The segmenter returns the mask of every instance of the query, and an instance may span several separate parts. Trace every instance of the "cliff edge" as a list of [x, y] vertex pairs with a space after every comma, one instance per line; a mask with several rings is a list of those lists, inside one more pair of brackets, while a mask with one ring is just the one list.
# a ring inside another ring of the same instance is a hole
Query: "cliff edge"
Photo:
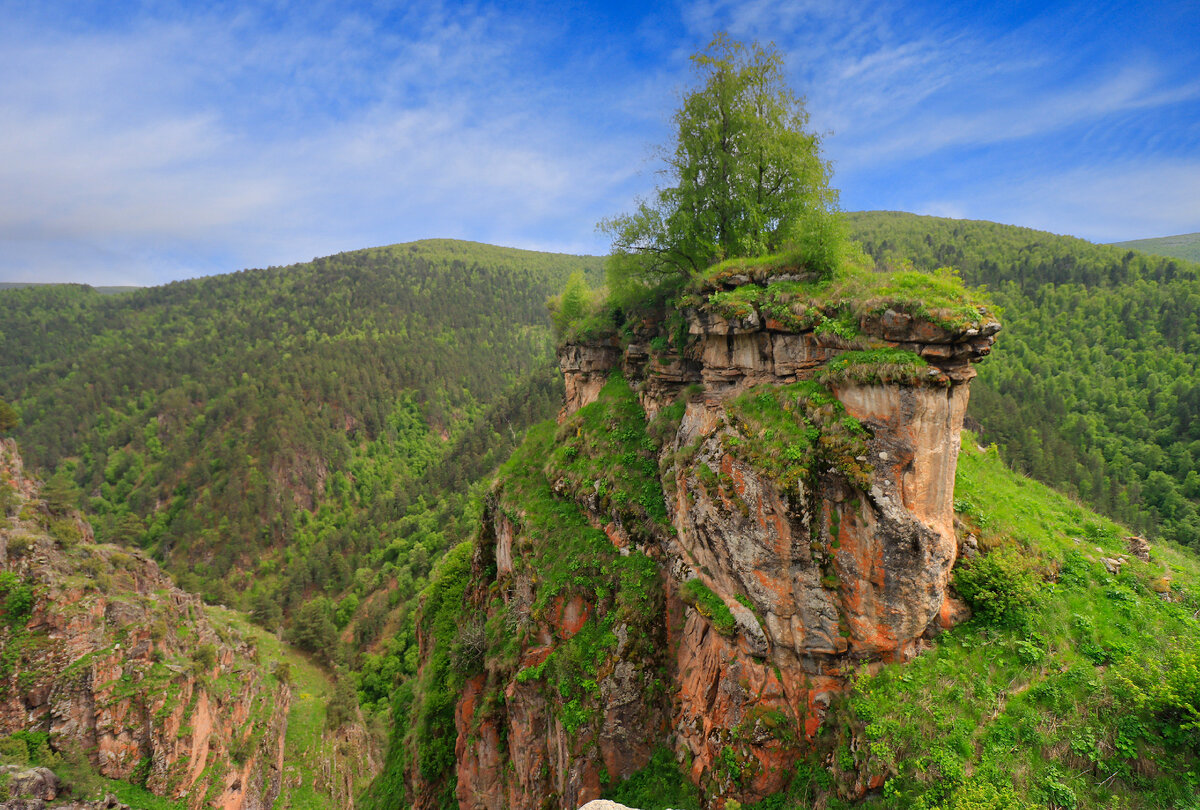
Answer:
[[674, 313], [624, 324], [620, 334], [567, 343], [559, 349], [567, 396], [557, 424], [535, 428], [502, 472], [488, 502], [454, 626], [429, 623], [422, 644], [425, 666], [446, 651], [457, 735], [452, 771], [413, 767], [409, 783], [420, 808], [453, 790], [462, 808], [578, 807], [644, 766], [657, 750], [668, 747], [710, 806], [753, 801], [782, 789], [854, 666], [911, 657], [928, 636], [962, 618], [965, 608], [946, 594], [957, 551], [953, 507], [954, 474], [973, 363], [989, 353], [1000, 324], [949, 275], [871, 274], [828, 280], [746, 262], [717, 268]]
[[230, 630], [219, 630], [210, 623], [199, 597], [182, 591], [141, 551], [93, 543], [90, 526], [75, 512], [44, 501], [40, 483], [26, 475], [14, 441], [0, 439], [0, 587], [3, 591], [3, 620], [0, 624], [0, 735], [27, 731], [45, 735], [51, 750], [86, 758], [100, 775], [141, 785], [156, 794], [186, 801], [187, 806], [247, 810], [271, 807], [279, 792], [290, 688], [259, 667], [254, 645]]

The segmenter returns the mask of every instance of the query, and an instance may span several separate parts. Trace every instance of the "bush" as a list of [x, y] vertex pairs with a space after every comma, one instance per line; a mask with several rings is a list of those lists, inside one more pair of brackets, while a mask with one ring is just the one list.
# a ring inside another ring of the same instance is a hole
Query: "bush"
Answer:
[[698, 794], [695, 787], [689, 783], [676, 763], [672, 752], [666, 748], [658, 748], [645, 767], [630, 776], [613, 790], [605, 793], [605, 797], [629, 807], [636, 807], [642, 810], [665, 810], [670, 807], [679, 810], [694, 810], [700, 806]]
[[214, 644], [203, 644], [196, 648], [193, 653], [193, 670], [197, 676], [201, 676], [210, 672], [217, 662], [217, 652]]
[[1163, 676], [1151, 687], [1150, 704], [1153, 711], [1171, 727], [1178, 729], [1178, 736], [1200, 752], [1200, 647], [1171, 652]]
[[1020, 558], [1012, 547], [1005, 547], [973, 561], [970, 566], [956, 569], [955, 588], [971, 607], [979, 621], [990, 624], [1018, 623], [1028, 610], [1037, 605], [1041, 592], [1040, 581], [1030, 563]]
[[[49, 738], [48, 733], [25, 730], [19, 730], [8, 736], [0, 738], [0, 762], [8, 764], [36, 766], [51, 766], [55, 764], [54, 756], [49, 746]], [[0, 791], [0, 796], [6, 795]]]
[[326, 729], [336, 729], [353, 722], [357, 718], [358, 700], [353, 678], [345, 669], [339, 669], [337, 676], [334, 692], [326, 708]]
[[956, 790], [944, 806], [946, 810], [1034, 810], [1033, 806], [1023, 801], [1010, 787], [1000, 787], [981, 781], [970, 781]]
[[21, 626], [32, 612], [34, 597], [32, 588], [28, 583], [24, 582], [14, 573], [10, 571], [0, 572], [0, 600], [3, 600], [3, 607], [8, 624], [13, 627]]

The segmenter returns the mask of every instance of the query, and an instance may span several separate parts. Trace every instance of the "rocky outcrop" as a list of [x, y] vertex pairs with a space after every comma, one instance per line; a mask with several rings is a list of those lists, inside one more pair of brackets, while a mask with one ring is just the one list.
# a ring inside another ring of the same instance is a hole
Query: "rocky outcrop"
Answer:
[[143, 784], [153, 793], [187, 801], [187, 806], [252, 810], [271, 806], [278, 792], [290, 691], [256, 664], [257, 651], [232, 627], [214, 624], [198, 597], [182, 591], [141, 551], [94, 544], [87, 523], [73, 513], [55, 515], [39, 502], [37, 484], [24, 475], [14, 443], [0, 444], [0, 476], [19, 500], [0, 521], [0, 573], [6, 593], [6, 621], [0, 631], [0, 649], [11, 663], [0, 678], [0, 734], [28, 730], [46, 733], [53, 750], [82, 752], [102, 776]]
[[[973, 363], [988, 353], [1000, 324], [979, 309], [974, 317], [873, 305], [849, 328], [831, 328], [833, 313], [820, 313], [780, 296], [773, 307], [700, 305], [686, 312], [686, 342], [671, 350], [654, 322], [636, 325], [624, 339], [560, 349], [566, 396], [556, 439], [522, 462], [539, 464], [556, 499], [573, 503], [588, 527], [603, 532], [618, 560], [641, 556], [653, 562], [659, 592], [651, 621], [629, 621], [608, 594], [631, 586], [606, 574], [575, 575], [576, 588], [539, 613], [555, 557], [577, 554], [568, 532], [535, 520], [530, 487], [501, 481], [488, 505], [467, 602], [493, 622], [524, 628], [515, 660], [487, 655], [483, 669], [468, 680], [456, 710], [457, 799], [462, 808], [573, 807], [600, 796], [604, 788], [644, 766], [657, 746], [669, 746], [710, 805], [758, 799], [783, 788], [853, 666], [910, 658], [929, 635], [962, 618], [962, 605], [946, 593], [957, 550], [953, 505], [954, 476]], [[572, 639], [590, 625], [619, 639], [588, 660], [591, 690], [576, 691], [560, 678], [550, 684], [546, 662], [581, 655]], [[658, 517], [647, 485], [626, 471], [645, 447], [652, 447], [666, 513]], [[642, 434], [619, 419], [630, 407], [611, 398], [615, 374], [636, 393]], [[651, 637], [648, 648], [631, 644], [640, 634]]]

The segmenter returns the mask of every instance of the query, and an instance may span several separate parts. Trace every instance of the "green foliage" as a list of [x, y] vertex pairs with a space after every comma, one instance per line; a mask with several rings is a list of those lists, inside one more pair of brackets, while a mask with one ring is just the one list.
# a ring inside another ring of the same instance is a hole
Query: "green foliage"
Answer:
[[1026, 557], [1009, 545], [993, 552], [976, 558], [957, 569], [954, 581], [955, 587], [981, 621], [992, 623], [1018, 623], [1024, 618], [1025, 612], [1037, 606], [1041, 590], [1039, 578]]
[[49, 745], [49, 733], [30, 730], [19, 730], [0, 739], [0, 760], [7, 764], [52, 767], [56, 761]]
[[839, 264], [828, 276], [815, 278], [798, 275], [792, 259], [786, 255], [728, 261], [712, 268], [693, 282], [693, 294], [705, 295], [708, 308], [727, 318], [747, 318], [752, 312], [777, 321], [791, 330], [833, 334], [848, 341], [859, 336], [864, 321], [882, 316], [888, 309], [955, 333], [978, 328], [989, 319], [988, 300], [982, 290], [968, 290], [957, 273], [945, 267], [928, 273], [907, 269], [895, 270], [872, 268], [871, 261], [860, 252]]
[[[980, 780], [972, 780], [964, 784], [957, 786], [949, 796], [943, 806], [947, 810], [1034, 810], [1038, 806], [1022, 800], [1010, 787]], [[1050, 805], [1065, 810], [1076, 807], [1073, 801], [1069, 804], [1055, 802]], [[1062, 792], [1055, 794], [1062, 800]]]
[[826, 386], [853, 384], [875, 385], [882, 384], [919, 385], [926, 384], [948, 384], [948, 380], [938, 372], [929, 368], [927, 361], [910, 351], [890, 347], [875, 349], [843, 352], [832, 359], [820, 371], [816, 378]]
[[206, 675], [216, 666], [217, 658], [216, 647], [210, 643], [206, 643], [195, 648], [192, 657], [195, 671], [199, 675]]
[[568, 279], [566, 288], [560, 295], [550, 299], [548, 303], [556, 341], [561, 343], [569, 335], [577, 335], [580, 324], [591, 312], [594, 304], [592, 293], [587, 284], [583, 272], [576, 270]]
[[269, 592], [287, 617], [321, 591], [341, 598], [352, 574], [384, 545], [403, 537], [410, 514], [435, 514], [446, 529], [411, 576], [414, 586], [445, 547], [468, 534], [463, 517], [469, 485], [493, 470], [519, 440], [523, 427], [553, 414], [561, 399], [545, 302], [576, 270], [597, 281], [602, 260], [436, 240], [342, 254], [295, 266], [245, 271], [105, 297], [80, 286], [50, 285], [0, 291], [5, 322], [0, 344], [0, 396], [19, 407], [26, 419], [15, 431], [31, 469], [55, 469], [74, 457], [73, 483], [90, 494], [97, 539], [142, 544], [157, 554], [184, 585], [211, 601], [249, 608], [252, 595]]
[[666, 524], [667, 516], [658, 470], [655, 441], [648, 435], [646, 416], [635, 394], [619, 372], [614, 372], [594, 402], [580, 409], [559, 427], [546, 469], [547, 476], [554, 481], [566, 479], [572, 492], [580, 493], [587, 489], [595, 492], [600, 510], [634, 522]]
[[303, 605], [296, 614], [295, 620], [287, 634], [289, 641], [299, 647], [315, 654], [325, 661], [332, 661], [335, 654], [337, 642], [337, 627], [334, 620], [334, 607], [327, 597], [321, 596], [313, 599]]
[[798, 250], [805, 265], [823, 273], [837, 265], [845, 242], [835, 212], [836, 192], [829, 188], [830, 165], [819, 156], [819, 136], [807, 131], [808, 116], [801, 99], [786, 86], [782, 58], [777, 51], [754, 44], [747, 46], [719, 34], [705, 51], [693, 56], [699, 87], [686, 95], [674, 117], [674, 141], [663, 150], [669, 184], [632, 212], [601, 223], [601, 229], [614, 238], [608, 266], [608, 282], [613, 299], [621, 306], [651, 296], [660, 285], [673, 289], [722, 258], [769, 254], [787, 245]]
[[[419, 678], [392, 693], [394, 724], [383, 773], [372, 785], [366, 804], [375, 807], [392, 806], [405, 795], [404, 776], [413, 766], [445, 806], [453, 805], [455, 784], [455, 735], [446, 731], [454, 728], [454, 710], [464, 678], [451, 662], [451, 646], [458, 633], [460, 620], [468, 609], [463, 600], [470, 578], [472, 545], [466, 541], [454, 547], [439, 562], [422, 597], [421, 630], [429, 641], [429, 652]], [[414, 666], [409, 674], [416, 675]]]
[[20, 578], [14, 571], [1, 571], [0, 576], [0, 603], [3, 607], [4, 619], [10, 627], [15, 628], [22, 626], [32, 613], [34, 602], [34, 594], [32, 584]]
[[1012, 466], [1078, 498], [1141, 534], [1195, 546], [1200, 542], [1200, 354], [1200, 332], [1195, 315], [1200, 308], [1200, 265], [1011, 226], [882, 212], [847, 214], [852, 232], [884, 269], [910, 263], [923, 270], [953, 264], [969, 285], [987, 284], [990, 297], [1004, 310], [1006, 324], [993, 355], [979, 366], [979, 377], [972, 383], [970, 411]]
[[1164, 237], [1133, 240], [1122, 242], [1112, 243], [1113, 248], [1130, 249], [1159, 256], [1181, 259], [1200, 264], [1200, 233], [1191, 233]]
[[46, 482], [41, 491], [41, 496], [49, 512], [53, 515], [62, 515], [78, 507], [81, 493], [75, 482], [65, 470], [60, 470]]
[[353, 678], [347, 670], [340, 669], [337, 673], [333, 694], [326, 707], [325, 727], [329, 729], [336, 729], [357, 719], [358, 713], [358, 701]]
[[720, 597], [699, 579], [692, 579], [685, 582], [680, 588], [680, 595], [684, 602], [692, 606], [703, 616], [711, 622], [714, 628], [724, 636], [733, 636], [736, 626], [735, 618], [729, 608]]
[[20, 423], [20, 418], [18, 413], [9, 403], [0, 398], [0, 433], [7, 433], [13, 431]]
[[1149, 700], [1151, 710], [1173, 727], [1178, 728], [1181, 739], [1188, 740], [1196, 752], [1200, 755], [1200, 645], [1188, 648], [1172, 650], [1163, 665], [1163, 677], [1151, 686]]
[[647, 765], [604, 794], [606, 798], [629, 807], [634, 807], [643, 810], [699, 810], [701, 804], [697, 789], [690, 783], [676, 763], [673, 753], [668, 748], [660, 748], [655, 750]]
[[[1165, 543], [1154, 545], [1152, 562], [1129, 559], [1119, 576], [1110, 575], [1098, 560], [1124, 552], [1124, 531], [1071, 500], [1007, 469], [996, 449], [980, 450], [973, 435], [965, 433], [956, 481], [955, 501], [972, 506], [967, 520], [988, 519], [974, 528], [986, 553], [959, 567], [956, 586], [974, 599], [975, 618], [939, 636], [932, 648], [908, 663], [888, 665], [872, 676], [861, 675], [847, 699], [836, 700], [825, 723], [831, 731], [819, 754], [837, 759], [838, 747], [846, 750], [841, 772], [853, 779], [863, 773], [884, 775], [883, 806], [901, 808], [1111, 808], [1189, 807], [1200, 789], [1194, 708], [1200, 679], [1199, 626], [1195, 617], [1200, 566], [1194, 555]], [[1173, 581], [1165, 596], [1151, 588], [1166, 572]], [[1057, 581], [1043, 582], [1038, 573], [1058, 571]]]
[[816, 475], [832, 467], [857, 486], [865, 488], [869, 471], [858, 459], [866, 453], [866, 431], [828, 390], [816, 382], [802, 381], [784, 386], [760, 386], [749, 390], [726, 405], [726, 420], [734, 434], [723, 437], [724, 447], [736, 457], [766, 474], [784, 490], [793, 490], [802, 483], [811, 486]]

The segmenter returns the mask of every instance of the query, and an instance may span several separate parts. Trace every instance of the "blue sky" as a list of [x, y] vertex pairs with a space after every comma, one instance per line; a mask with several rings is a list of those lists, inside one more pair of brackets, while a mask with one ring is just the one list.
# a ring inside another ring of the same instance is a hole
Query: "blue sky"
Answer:
[[1200, 231], [1200, 12], [1194, 3], [893, 3], [886, 0], [707, 0], [693, 3], [507, 2], [116, 2], [0, 0], [0, 280], [143, 284], [297, 261], [346, 250], [430, 237], [453, 237], [534, 249], [604, 254], [608, 246], [593, 226], [600, 219], [627, 210], [656, 184], [653, 146], [669, 141], [671, 113], [691, 81], [689, 58], [718, 32], [775, 43], [823, 141], [846, 210], [889, 209], [1006, 222], [1106, 241]]

